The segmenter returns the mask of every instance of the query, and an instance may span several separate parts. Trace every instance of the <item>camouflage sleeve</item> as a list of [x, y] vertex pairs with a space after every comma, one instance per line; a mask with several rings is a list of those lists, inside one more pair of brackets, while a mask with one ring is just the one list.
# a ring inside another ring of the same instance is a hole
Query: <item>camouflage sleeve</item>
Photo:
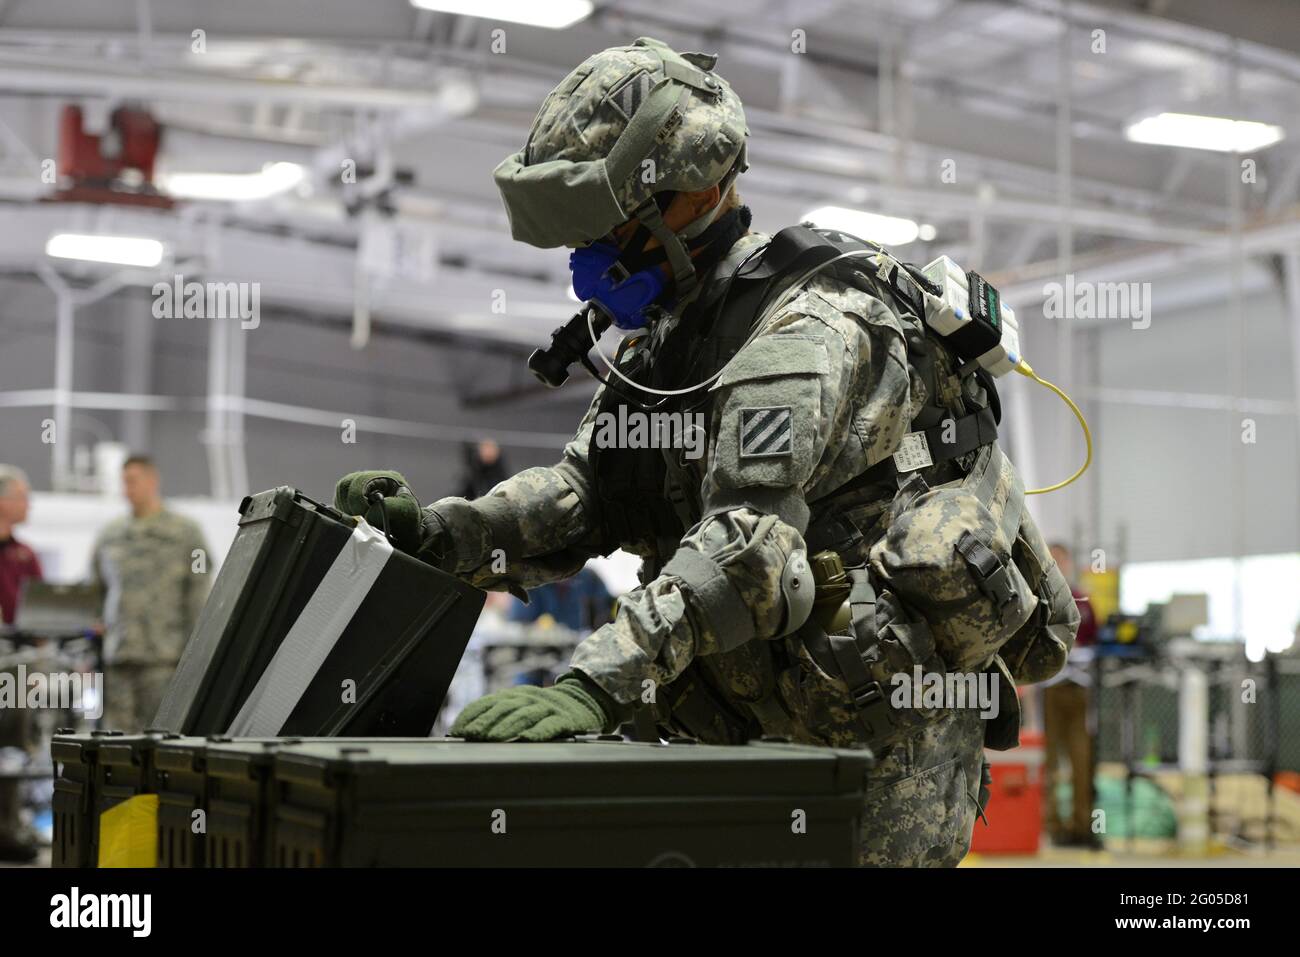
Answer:
[[565, 447], [561, 461], [556, 466], [529, 468], [496, 485], [490, 492], [472, 501], [458, 496], [441, 499], [426, 509], [426, 520], [441, 522], [455, 551], [449, 570], [478, 587], [493, 590], [528, 588], [572, 576], [600, 550], [595, 516], [599, 501], [594, 493], [588, 461], [588, 450], [600, 394], [599, 390], [573, 439]]
[[[799, 297], [730, 363], [713, 387], [710, 458], [702, 489], [704, 518], [684, 536], [679, 549], [656, 579], [620, 599], [617, 617], [578, 645], [571, 664], [622, 705], [640, 700], [647, 681], [660, 685], [675, 680], [695, 657], [726, 652], [749, 641], [780, 637], [799, 627], [781, 589], [782, 576], [793, 553], [804, 550], [809, 491], [818, 485], [839, 484], [838, 471], [863, 469], [867, 436], [878, 442], [904, 422], [910, 387], [901, 328], [882, 303], [859, 293], [848, 299], [835, 288], [836, 301], [811, 293]], [[874, 415], [864, 430], [857, 427], [857, 418]]]
[[571, 666], [592, 680], [621, 705], [639, 701], [648, 681], [663, 686], [676, 679], [695, 657], [728, 651], [750, 640], [772, 638], [784, 633], [786, 611], [779, 584], [789, 554], [803, 545], [798, 531], [777, 517], [748, 508], [728, 509], [703, 520], [686, 534], [677, 553], [656, 579], [620, 598], [616, 617], [578, 645]]
[[97, 535], [91, 549], [88, 573], [88, 579], [90, 583], [102, 589], [106, 587], [106, 582], [101, 568], [102, 558], [102, 533]]

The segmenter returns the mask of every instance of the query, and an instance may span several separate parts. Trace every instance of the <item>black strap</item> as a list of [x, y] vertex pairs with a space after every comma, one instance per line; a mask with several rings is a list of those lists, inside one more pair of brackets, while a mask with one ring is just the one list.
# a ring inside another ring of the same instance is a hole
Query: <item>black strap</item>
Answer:
[[888, 279], [890, 289], [897, 299], [908, 304], [912, 309], [914, 315], [923, 322], [926, 314], [924, 297], [919, 286], [922, 286], [933, 295], [939, 295], [941, 291], [918, 271], [906, 264], [896, 262], [890, 269]]
[[870, 674], [868, 667], [877, 657], [876, 594], [865, 567], [846, 569], [850, 583], [849, 602], [851, 622], [851, 635], [831, 635], [827, 637], [841, 676], [847, 684], [851, 699], [869, 742], [878, 743], [890, 736], [896, 724], [888, 699], [880, 685]]
[[783, 229], [774, 235], [763, 255], [761, 264], [745, 276], [748, 280], [759, 282], [775, 278], [792, 278], [847, 251], [862, 249], [879, 250], [878, 246], [841, 233], [798, 225]]
[[984, 811], [991, 796], [991, 786], [992, 782], [991, 765], [987, 757], [982, 757], [980, 782], [976, 801], [978, 814], [986, 827], [990, 825]]
[[[919, 431], [924, 436], [934, 465], [960, 457], [996, 440], [997, 436], [996, 418], [992, 408], [986, 408], [955, 418], [951, 416], [932, 427]], [[821, 504], [868, 486], [891, 483], [899, 473], [892, 455], [877, 463], [847, 482], [817, 500]], [[944, 442], [944, 435], [950, 432], [953, 436], [953, 442]]]
[[712, 730], [720, 726], [729, 744], [740, 744], [760, 733], [749, 716], [738, 713], [722, 695], [713, 689], [705, 676], [702, 664], [697, 660], [675, 681], [659, 690], [661, 701], [667, 705], [670, 724], [696, 738], [718, 744]]
[[700, 323], [699, 334], [708, 335], [714, 326], [731, 327], [724, 331], [733, 335], [741, 328], [747, 333], [769, 299], [785, 290], [789, 284], [810, 269], [828, 262], [841, 253], [853, 249], [879, 249], [875, 245], [838, 233], [798, 225], [783, 229], [772, 236], [755, 263], [736, 273], [722, 288], [716, 298], [716, 305], [710, 301], [710, 315]]
[[1011, 583], [1007, 568], [992, 550], [975, 536], [970, 530], [965, 530], [956, 542], [956, 548], [973, 572], [980, 588], [999, 609], [1014, 601], [1017, 595]]
[[[686, 530], [674, 506], [664, 498], [667, 470], [662, 450], [655, 448], [634, 449], [621, 447], [603, 448], [593, 441], [588, 451], [590, 469], [596, 480], [595, 484], [600, 504], [600, 521], [604, 542], [614, 544], [625, 544], [644, 541], [655, 542], [661, 539], [679, 541]], [[597, 414], [609, 414], [619, 419], [618, 407], [628, 401], [620, 392], [606, 388]], [[643, 367], [636, 362], [624, 367], [621, 360], [632, 341], [630, 337], [623, 340], [613, 362], [635, 381], [641, 373]]]
[[810, 555], [827, 549], [837, 552], [841, 557], [852, 555], [864, 537], [862, 533], [845, 515], [831, 511], [823, 513], [809, 524], [804, 536]]
[[[680, 349], [660, 349], [661, 353], [689, 355], [690, 361], [672, 360], [668, 366], [682, 383], [706, 378], [725, 365], [748, 340], [753, 324], [762, 314], [768, 302], [788, 289], [793, 282], [808, 271], [850, 250], [879, 251], [878, 245], [844, 233], [798, 225], [780, 230], [738, 266], [727, 282], [691, 304], [673, 335], [680, 334], [685, 342]], [[724, 255], [735, 244], [725, 235], [715, 243], [710, 243], [709, 254], [719, 249]], [[744, 227], [748, 229], [749, 209], [742, 207], [740, 213]], [[861, 272], [871, 281], [876, 281], [872, 272]]]
[[642, 742], [658, 743], [660, 739], [657, 724], [650, 708], [640, 708], [633, 713], [633, 724], [635, 732], [635, 740]]
[[978, 367], [974, 374], [985, 390], [987, 403], [993, 413], [995, 424], [1000, 424], [1001, 414], [1001, 406], [1000, 397], [992, 374], [982, 367]]

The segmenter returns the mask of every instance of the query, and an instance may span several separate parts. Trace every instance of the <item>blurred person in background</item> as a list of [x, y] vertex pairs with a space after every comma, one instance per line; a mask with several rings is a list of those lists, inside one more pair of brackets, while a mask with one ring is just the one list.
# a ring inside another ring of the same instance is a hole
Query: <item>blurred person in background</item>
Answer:
[[[570, 578], [545, 584], [529, 591], [529, 604], [514, 600], [509, 612], [509, 620], [524, 623], [554, 622], [575, 632], [579, 640], [612, 619], [613, 598], [597, 573], [587, 566]], [[523, 684], [543, 686], [553, 683], [554, 669], [538, 669], [522, 673], [515, 680], [516, 685]]]
[[112, 522], [98, 535], [92, 557], [92, 576], [106, 590], [105, 613], [105, 699], [103, 728], [139, 732], [150, 724], [211, 586], [208, 551], [199, 524], [168, 509], [161, 496], [161, 479], [155, 463], [145, 455], [131, 455], [123, 465], [123, 481], [131, 513]]
[[27, 520], [29, 504], [28, 496], [29, 486], [25, 473], [13, 466], [0, 465], [0, 615], [7, 626], [13, 623], [23, 581], [29, 578], [42, 580], [42, 569], [34, 550], [14, 538], [13, 529]]
[[529, 603], [516, 602], [510, 610], [509, 620], [521, 622], [536, 622], [545, 615], [576, 632], [589, 633], [610, 620], [613, 599], [601, 578], [589, 567], [585, 567], [572, 577], [540, 586], [529, 591]]
[[[1075, 644], [1064, 669], [1044, 684], [1042, 693], [1046, 767], [1045, 778], [1047, 828], [1053, 842], [1059, 846], [1101, 849], [1102, 841], [1091, 827], [1094, 794], [1093, 773], [1093, 743], [1087, 723], [1091, 681], [1089, 667], [1095, 648], [1097, 626], [1088, 596], [1079, 587], [1071, 552], [1064, 544], [1055, 543], [1050, 546], [1051, 554], [1069, 583], [1081, 617]], [[1070, 763], [1071, 813], [1068, 820], [1062, 820], [1056, 796], [1059, 763], [1063, 756]]]
[[[29, 483], [24, 472], [14, 466], [0, 465], [0, 615], [5, 625], [12, 625], [22, 584], [27, 579], [42, 580], [42, 569], [35, 552], [13, 536], [14, 527], [27, 520]], [[0, 861], [28, 862], [36, 858], [37, 848], [34, 835], [27, 833], [19, 817], [21, 780], [0, 778]], [[28, 745], [29, 727], [26, 708], [0, 708], [0, 773], [11, 764], [18, 766], [25, 764], [25, 751]], [[18, 755], [19, 760], [11, 762], [5, 752]], [[0, 642], [0, 657], [4, 656], [6, 642]]]
[[466, 471], [459, 494], [463, 498], [476, 498], [485, 494], [510, 475], [503, 460], [498, 443], [491, 439], [485, 439], [466, 447]]

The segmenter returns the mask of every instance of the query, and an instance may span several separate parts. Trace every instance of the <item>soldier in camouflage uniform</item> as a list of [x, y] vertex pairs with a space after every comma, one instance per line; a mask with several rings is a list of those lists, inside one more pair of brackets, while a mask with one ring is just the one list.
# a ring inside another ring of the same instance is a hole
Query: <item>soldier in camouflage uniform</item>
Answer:
[[92, 576], [106, 590], [105, 681], [103, 727], [137, 733], [150, 725], [207, 596], [210, 583], [207, 546], [197, 523], [166, 508], [161, 497], [157, 467], [145, 456], [131, 456], [124, 465], [123, 478], [132, 513], [111, 522], [97, 537], [92, 558]]
[[[522, 471], [479, 499], [443, 498], [424, 511], [420, 556], [482, 588], [520, 591], [576, 573], [590, 557], [621, 547], [642, 557], [641, 586], [620, 599], [616, 617], [578, 645], [568, 673], [552, 688], [516, 688], [490, 695], [464, 709], [451, 733], [479, 740], [541, 740], [569, 734], [612, 730], [635, 713], [650, 715], [661, 730], [724, 745], [768, 734], [810, 744], [852, 747], [870, 743], [845, 681], [823, 669], [797, 634], [808, 618], [806, 559], [810, 505], [893, 454], [926, 405], [959, 410], [984, 394], [967, 395], [950, 358], [939, 349], [923, 374], [914, 367], [918, 322], [902, 301], [869, 294], [823, 274], [796, 290], [695, 398], [706, 416], [707, 453], [694, 461], [669, 448], [618, 472], [618, 451], [598, 447], [597, 416], [615, 406], [608, 386], [602, 387], [558, 465]], [[516, 238], [543, 247], [612, 241], [624, 248], [649, 236], [664, 249], [662, 271], [672, 279], [644, 335], [627, 339], [615, 363], [635, 382], [683, 383], [657, 376], [692, 351], [704, 304], [716, 304], [734, 270], [768, 238], [748, 230], [748, 211], [738, 207], [731, 184], [745, 166], [746, 127], [739, 100], [703, 54], [677, 54], [655, 40], [595, 54], [568, 76], [544, 102], [524, 147], [495, 171]], [[953, 865], [966, 854], [977, 808], [985, 725], [975, 708], [936, 710], [917, 730], [878, 749], [864, 810], [862, 862], [873, 865]], [[844, 561], [861, 563], [885, 530], [882, 515], [896, 487], [869, 489], [831, 510], [864, 532]], [[1005, 472], [999, 490], [1014, 486], [1014, 471], [990, 447], [930, 471], [931, 484], [960, 479], [976, 460]], [[1026, 516], [1019, 562], [1040, 581], [1056, 571]], [[380, 473], [354, 473], [340, 482], [335, 505], [356, 515], [370, 508], [360, 491]]]

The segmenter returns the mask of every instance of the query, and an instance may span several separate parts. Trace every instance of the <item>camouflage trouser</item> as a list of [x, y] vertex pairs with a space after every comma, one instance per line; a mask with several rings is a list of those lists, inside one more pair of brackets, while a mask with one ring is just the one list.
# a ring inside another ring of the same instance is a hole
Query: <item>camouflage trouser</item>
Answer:
[[983, 754], [984, 723], [975, 709], [958, 709], [945, 714], [920, 733], [883, 751], [876, 768], [869, 774], [863, 819], [860, 864], [873, 867], [954, 867], [967, 855], [975, 822]]
[[162, 700], [167, 685], [175, 669], [173, 664], [158, 665], [121, 663], [107, 666], [104, 681], [104, 712], [100, 724], [101, 728], [137, 734], [150, 726]]

